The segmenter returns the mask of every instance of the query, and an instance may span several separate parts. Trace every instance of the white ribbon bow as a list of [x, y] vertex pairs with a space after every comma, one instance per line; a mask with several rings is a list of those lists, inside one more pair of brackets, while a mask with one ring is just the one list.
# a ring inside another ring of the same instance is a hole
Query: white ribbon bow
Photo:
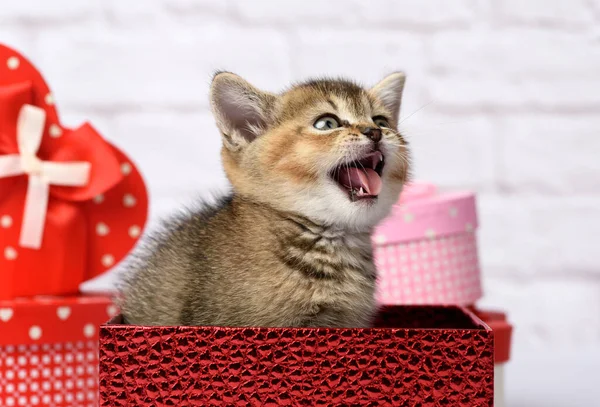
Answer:
[[28, 174], [28, 185], [19, 244], [23, 247], [37, 249], [41, 247], [48, 202], [50, 185], [73, 186], [85, 186], [89, 180], [91, 166], [90, 162], [51, 162], [39, 160], [36, 155], [42, 140], [46, 115], [43, 109], [30, 105], [25, 105], [20, 109], [17, 125], [17, 138], [19, 154], [0, 156], [0, 178]]

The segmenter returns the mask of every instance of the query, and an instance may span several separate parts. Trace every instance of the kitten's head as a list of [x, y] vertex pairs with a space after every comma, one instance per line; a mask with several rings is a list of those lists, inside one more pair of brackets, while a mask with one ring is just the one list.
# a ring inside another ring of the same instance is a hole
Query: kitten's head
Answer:
[[237, 75], [230, 73], [218, 73], [213, 80], [211, 88], [211, 105], [223, 139], [222, 160], [227, 175], [237, 194], [271, 205], [279, 210], [295, 212], [321, 223], [359, 230], [368, 229], [384, 218], [397, 200], [408, 174], [409, 158], [406, 142], [397, 130], [399, 111], [405, 76], [401, 73], [391, 74], [369, 90], [344, 80], [316, 80], [297, 85], [282, 94], [273, 94], [259, 90]]

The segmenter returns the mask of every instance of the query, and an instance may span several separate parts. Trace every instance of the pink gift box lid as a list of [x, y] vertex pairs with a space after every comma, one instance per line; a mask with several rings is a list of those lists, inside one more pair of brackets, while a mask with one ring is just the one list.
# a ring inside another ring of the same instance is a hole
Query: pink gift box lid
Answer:
[[418, 240], [472, 231], [478, 227], [475, 196], [472, 192], [440, 192], [435, 185], [429, 183], [417, 182], [406, 186], [397, 204], [393, 207], [391, 215], [382, 222], [376, 229], [373, 235], [373, 240], [375, 244], [381, 245], [400, 242]]

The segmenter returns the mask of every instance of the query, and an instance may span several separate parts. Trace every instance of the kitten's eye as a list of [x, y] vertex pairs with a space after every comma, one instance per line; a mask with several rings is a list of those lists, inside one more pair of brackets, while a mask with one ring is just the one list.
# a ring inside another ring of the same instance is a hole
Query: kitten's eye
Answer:
[[390, 126], [388, 122], [385, 118], [380, 117], [376, 117], [374, 118], [373, 119], [374, 123], [379, 127], [389, 128]]
[[319, 118], [313, 125], [316, 129], [326, 131], [324, 130], [329, 130], [334, 129], [340, 127], [340, 125], [338, 121], [335, 117], [329, 116], [326, 116]]

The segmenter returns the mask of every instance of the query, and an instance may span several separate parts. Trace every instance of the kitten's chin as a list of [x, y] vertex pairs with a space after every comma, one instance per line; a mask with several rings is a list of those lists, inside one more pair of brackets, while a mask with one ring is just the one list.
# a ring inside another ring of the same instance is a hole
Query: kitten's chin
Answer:
[[354, 200], [344, 191], [340, 190], [337, 186], [329, 184], [324, 188], [309, 194], [302, 199], [296, 201], [293, 205], [293, 210], [319, 223], [338, 226], [345, 229], [357, 231], [369, 231], [384, 219], [389, 214], [392, 207], [398, 200], [402, 187], [401, 183], [396, 184], [384, 181], [384, 184], [378, 196], [364, 199]]

